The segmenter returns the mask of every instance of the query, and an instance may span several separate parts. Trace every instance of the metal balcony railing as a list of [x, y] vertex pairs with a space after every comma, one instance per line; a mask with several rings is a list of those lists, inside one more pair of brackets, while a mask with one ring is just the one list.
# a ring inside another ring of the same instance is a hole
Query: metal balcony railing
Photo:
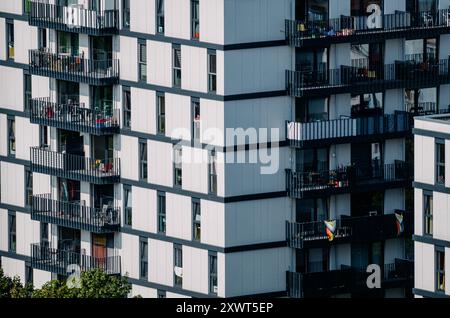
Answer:
[[49, 98], [35, 98], [31, 100], [30, 111], [30, 122], [41, 125], [50, 126], [62, 129], [88, 133], [96, 135], [112, 134], [120, 132], [120, 111], [117, 109], [113, 109], [102, 111], [85, 108], [84, 104], [74, 103], [63, 104], [51, 102]]
[[52, 151], [35, 147], [31, 147], [30, 152], [31, 163], [30, 167], [33, 172], [47, 174], [63, 178], [99, 184], [110, 184], [119, 182], [120, 178], [120, 158], [100, 159], [94, 159], [76, 155]]
[[326, 20], [310, 21], [306, 18], [298, 21], [290, 20], [285, 20], [285, 32], [287, 41], [293, 46], [299, 47], [313, 45], [319, 41], [328, 43], [357, 42], [369, 41], [375, 39], [408, 37], [409, 38], [419, 38], [428, 36], [440, 31], [445, 32], [450, 25], [450, 13], [448, 9], [443, 9], [434, 11], [424, 11], [417, 14], [412, 14], [408, 12], [397, 11], [391, 14], [382, 14], [369, 23], [368, 16], [342, 16]]
[[85, 9], [80, 5], [63, 6], [46, 3], [40, 1], [30, 0], [28, 7], [28, 19], [30, 25], [42, 28], [48, 28], [68, 32], [73, 32], [91, 35], [108, 35], [117, 33], [119, 26], [119, 10], [106, 10], [102, 11]]
[[110, 275], [121, 275], [121, 261], [120, 256], [96, 257], [82, 254], [76, 252], [52, 248], [38, 244], [31, 244], [31, 265], [33, 268], [63, 275], [71, 274], [74, 266], [79, 266], [81, 272], [97, 269], [101, 269]]
[[98, 233], [108, 233], [115, 232], [120, 230], [120, 209], [111, 207], [107, 205], [100, 209], [86, 206], [76, 203], [66, 202], [58, 200], [53, 200], [51, 194], [43, 194], [41, 195], [33, 195], [32, 200], [31, 219], [39, 221], [54, 224], [61, 226]]
[[92, 85], [108, 85], [117, 84], [119, 79], [119, 59], [106, 59], [102, 60], [86, 59], [81, 56], [73, 56], [66, 54], [58, 54], [40, 50], [29, 50], [29, 66], [31, 74], [55, 78], [61, 80], [84, 83]]

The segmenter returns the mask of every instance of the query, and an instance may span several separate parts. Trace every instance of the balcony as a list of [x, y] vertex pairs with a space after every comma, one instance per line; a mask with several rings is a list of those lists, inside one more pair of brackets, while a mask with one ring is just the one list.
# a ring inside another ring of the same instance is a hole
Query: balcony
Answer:
[[53, 200], [51, 194], [45, 194], [41, 195], [33, 195], [32, 200], [31, 219], [46, 223], [54, 224], [65, 227], [97, 233], [110, 233], [120, 231], [120, 209], [106, 206], [101, 209], [85, 206], [78, 203], [65, 202], [57, 200]]
[[120, 181], [120, 158], [106, 159], [93, 159], [77, 155], [56, 152], [36, 147], [30, 148], [31, 163], [30, 168], [34, 172], [56, 176], [62, 178], [87, 182], [97, 184], [112, 184]]
[[380, 15], [380, 19], [370, 23], [367, 16], [344, 16], [322, 21], [310, 21], [306, 18], [302, 21], [285, 20], [285, 29], [286, 39], [291, 46], [300, 47], [308, 47], [327, 46], [331, 44], [342, 43], [364, 43], [384, 41], [386, 39], [399, 38], [414, 39], [436, 37], [444, 33], [448, 33], [450, 29], [450, 13], [448, 9], [442, 9], [435, 12], [426, 11], [412, 15], [411, 13], [398, 11], [392, 14], [384, 14]]
[[390, 138], [400, 138], [411, 134], [410, 118], [410, 114], [406, 112], [397, 112], [394, 114], [382, 115], [370, 117], [346, 118], [305, 123], [287, 122], [287, 130], [286, 135], [291, 147], [296, 148], [318, 147], [319, 144], [324, 146], [334, 144], [339, 144]]
[[370, 274], [366, 272], [366, 268], [356, 267], [341, 265], [339, 269], [320, 272], [306, 273], [287, 272], [286, 278], [287, 280], [287, 288], [288, 296], [294, 298], [319, 298], [328, 297], [339, 294], [350, 293], [376, 293], [382, 291], [386, 288], [412, 288], [414, 275], [414, 265], [413, 261], [404, 259], [395, 259], [394, 263], [386, 264], [381, 267], [381, 290], [367, 288], [366, 281]]
[[78, 103], [62, 104], [51, 102], [49, 98], [36, 98], [31, 100], [31, 104], [30, 121], [36, 124], [54, 127], [61, 129], [87, 133], [95, 135], [108, 135], [120, 132], [120, 112], [116, 109], [108, 111], [102, 111], [85, 108], [83, 104]]
[[101, 269], [110, 275], [121, 275], [121, 260], [120, 256], [110, 256], [101, 258], [90, 256], [75, 252], [52, 248], [38, 244], [31, 244], [31, 267], [37, 269], [47, 271], [61, 275], [67, 275], [71, 274], [74, 265], [78, 265], [81, 272], [97, 269]]
[[30, 25], [42, 28], [48, 28], [66, 32], [81, 33], [91, 35], [112, 35], [117, 33], [119, 26], [119, 10], [109, 10], [101, 11], [84, 9], [83, 6], [63, 6], [45, 3], [38, 1], [29, 1], [29, 12], [28, 19]]
[[379, 189], [395, 188], [408, 186], [411, 181], [412, 172], [410, 170], [411, 166], [402, 161], [398, 161], [390, 164], [384, 164], [375, 161], [366, 165], [354, 165], [342, 167], [334, 170], [322, 170], [303, 172], [296, 172], [286, 168], [286, 187], [288, 195], [292, 198], [301, 199], [327, 196], [348, 193], [356, 193], [362, 191], [373, 191]]
[[117, 84], [119, 79], [119, 59], [96, 60], [83, 58], [83, 56], [73, 56], [61, 53], [60, 54], [52, 53], [40, 50], [29, 50], [29, 69], [31, 74], [36, 75], [55, 78], [55, 79], [100, 86], [101, 85], [110, 85]]
[[396, 213], [403, 216], [403, 231], [399, 231], [397, 226], [399, 225], [395, 214], [375, 215], [370, 215], [358, 217], [342, 216], [340, 219], [334, 220], [336, 226], [333, 240], [330, 242], [326, 232], [326, 226], [324, 221], [320, 221], [303, 223], [286, 222], [286, 238], [289, 246], [296, 249], [311, 248], [327, 247], [333, 244], [352, 243], [363, 243], [380, 241], [402, 237], [410, 237], [413, 233], [413, 217], [412, 213], [401, 211], [396, 211]]
[[382, 91], [389, 89], [403, 88], [407, 88], [411, 89], [432, 87], [450, 83], [450, 76], [448, 58], [433, 62], [421, 62], [412, 60], [406, 61], [397, 61], [392, 64], [369, 66], [365, 65], [357, 66], [353, 66], [341, 65], [338, 69], [286, 71], [286, 88], [290, 96], [299, 97], [319, 97], [325, 95], [350, 93], [355, 94], [361, 94]]

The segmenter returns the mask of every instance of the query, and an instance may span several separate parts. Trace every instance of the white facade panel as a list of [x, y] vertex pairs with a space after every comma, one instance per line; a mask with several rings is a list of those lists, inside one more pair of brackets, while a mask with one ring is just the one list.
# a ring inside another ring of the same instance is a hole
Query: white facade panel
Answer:
[[[148, 60], [147, 58], [148, 82], [151, 84], [168, 87], [172, 87], [172, 47], [171, 43], [167, 43], [155, 41], [147, 41], [147, 52]], [[183, 66], [183, 55], [182, 57], [182, 68]], [[167, 6], [167, 0], [166, 2], [166, 8]]]
[[183, 181], [182, 188], [185, 190], [202, 193], [208, 193], [208, 155], [207, 150], [197, 148], [187, 147], [183, 147], [182, 150], [183, 156], [182, 171], [183, 177]]
[[120, 36], [120, 49], [119, 53], [120, 65], [120, 78], [123, 80], [133, 81], [137, 81], [137, 71], [138, 67], [137, 62], [137, 39], [132, 37]]
[[7, 115], [3, 114], [0, 114], [0, 156], [7, 156], [8, 152], [8, 140], [7, 121]]
[[156, 14], [155, 7], [156, 1], [142, 0], [134, 0], [130, 6], [130, 31], [137, 32], [149, 34], [155, 34], [156, 20]]
[[14, 20], [14, 59], [16, 63], [29, 64], [29, 55], [28, 50], [38, 48], [37, 42], [38, 38], [37, 33], [37, 28], [35, 27], [29, 26], [28, 21]]
[[191, 46], [181, 45], [182, 63], [182, 89], [206, 93], [208, 89], [207, 80], [207, 48], [199, 48]]
[[414, 171], [415, 181], [424, 183], [429, 184], [434, 184], [435, 180], [435, 165], [429, 163], [434, 163], [435, 151], [435, 142], [434, 138], [416, 135], [414, 137], [415, 142], [414, 147]]
[[173, 264], [173, 244], [169, 242], [165, 242], [153, 239], [149, 239], [149, 244], [148, 248], [149, 256], [149, 280], [152, 282], [168, 286], [172, 286], [173, 284], [174, 269]]
[[16, 164], [4, 162], [0, 162], [1, 168], [1, 197], [2, 203], [10, 204], [10, 205], [23, 207], [24, 205], [25, 188], [24, 187], [24, 166]]
[[121, 147], [120, 151], [121, 165], [121, 177], [127, 179], [138, 180], [138, 162], [139, 164], [138, 157], [138, 138], [121, 135]]
[[429, 291], [435, 291], [435, 260], [434, 245], [418, 242], [416, 240], [414, 253], [415, 255], [415, 261], [414, 265], [415, 269], [415, 276], [414, 283], [416, 288]]
[[[5, 39], [5, 40], [0, 41], [0, 60], [6, 60], [7, 48], [6, 43], [6, 21], [4, 18], [0, 18], [0, 39]], [[13, 0], [9, 0], [11, 1]]]
[[151, 134], [156, 134], [156, 96], [155, 91], [142, 89], [133, 87], [131, 89], [131, 129], [134, 131]]
[[190, 0], [165, 0], [165, 36], [182, 39], [189, 40], [191, 39], [191, 35], [190, 14], [191, 10], [190, 5]]
[[139, 237], [134, 235], [130, 235], [122, 232], [121, 237], [121, 259], [122, 265], [121, 267], [122, 271], [122, 275], [137, 279], [139, 278]]
[[173, 148], [172, 144], [148, 140], [148, 152], [149, 172], [148, 179], [150, 183], [152, 183], [169, 187], [173, 185], [173, 162], [172, 158], [173, 154]]
[[[166, 232], [167, 236], [183, 239], [188, 241], [192, 239], [192, 223], [193, 225], [192, 216], [192, 202], [191, 197], [174, 194], [170, 193], [166, 193]], [[155, 219], [156, 221], [156, 214]]]
[[202, 42], [205, 42], [217, 44], [224, 44], [225, 29], [224, 26], [224, 0], [200, 0], [199, 5], [200, 13], [199, 11], [200, 19], [200, 37]]
[[156, 215], [156, 191], [139, 187], [132, 186], [132, 200], [133, 212], [132, 227], [137, 230], [148, 232], [156, 233], [157, 230], [156, 225], [157, 216]]
[[216, 101], [207, 99], [201, 99], [200, 102], [201, 124], [200, 142], [203, 143], [216, 146], [224, 146], [225, 142], [225, 103], [220, 101]]
[[52, 274], [49, 272], [36, 269], [33, 269], [33, 287], [36, 289], [41, 289], [44, 284], [52, 280]]
[[201, 200], [201, 242], [206, 244], [223, 247], [225, 246], [225, 204], [217, 202], [206, 200]]
[[415, 188], [417, 189], [414, 189], [414, 234], [417, 235], [423, 235], [423, 204], [423, 191], [420, 189]]
[[4, 66], [0, 66], [0, 74], [3, 74], [0, 77], [0, 90], [2, 98], [1, 105], [2, 108], [6, 108], [12, 110], [23, 111], [23, 77], [23, 73], [22, 69]]
[[3, 251], [8, 251], [8, 211], [5, 209], [0, 209], [0, 250]]
[[22, 283], [25, 281], [25, 262], [20, 260], [16, 260], [16, 259], [5, 257], [1, 257], [2, 268], [4, 272], [4, 275], [13, 278], [17, 276], [18, 277], [19, 277]]
[[450, 241], [450, 219], [448, 211], [449, 211], [450, 196], [448, 194], [437, 192], [433, 192], [433, 238], [441, 240]]
[[13, 14], [17, 14], [21, 15], [22, 14], [23, 6], [22, 7], [23, 1], [13, 0], [2, 0], [0, 3], [0, 12], [10, 13]]
[[35, 147], [39, 146], [39, 125], [31, 124], [29, 118], [15, 116], [16, 136], [16, 158], [26, 160], [30, 160], [30, 147]]
[[165, 95], [166, 126], [166, 135], [176, 140], [191, 140], [192, 121], [191, 102], [191, 98], [187, 96], [166, 93]]
[[186, 246], [183, 246], [183, 289], [187, 290], [201, 293], [206, 294], [208, 293], [208, 281], [209, 277], [208, 272], [208, 251], [203, 249], [194, 248]]
[[32, 75], [32, 98], [38, 98], [49, 97], [50, 95], [50, 78], [48, 77], [44, 77], [40, 76]]
[[18, 254], [23, 255], [30, 256], [30, 248], [31, 244], [38, 243], [40, 239], [40, 222], [31, 220], [30, 214], [21, 213], [16, 211], [16, 222], [17, 244], [17, 250], [16, 250]]
[[145, 287], [134, 284], [133, 283], [131, 293], [131, 297], [134, 297], [139, 296], [143, 298], [157, 298], [157, 290], [152, 288]]

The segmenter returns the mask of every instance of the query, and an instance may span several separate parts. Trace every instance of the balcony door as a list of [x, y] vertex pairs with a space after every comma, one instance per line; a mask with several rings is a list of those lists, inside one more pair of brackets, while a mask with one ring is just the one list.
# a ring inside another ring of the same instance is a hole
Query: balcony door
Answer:
[[302, 223], [321, 222], [328, 219], [328, 202], [326, 198], [319, 198], [315, 199], [306, 199], [296, 200], [296, 223]]
[[318, 48], [305, 51], [303, 50], [296, 49], [296, 71], [299, 71], [301, 74], [301, 79], [306, 86], [312, 86], [322, 84], [328, 82], [328, 48]]
[[92, 198], [91, 202], [93, 202], [95, 208], [108, 211], [108, 209], [113, 207], [114, 205], [114, 185], [92, 185]]
[[103, 118], [107, 118], [112, 115], [113, 111], [113, 86], [90, 86], [91, 100], [91, 108], [97, 112], [97, 114]]
[[413, 25], [424, 26], [428, 27], [433, 25], [435, 21], [436, 15], [438, 8], [438, 0], [406, 0], [406, 11], [411, 13], [411, 17]]
[[92, 234], [92, 255], [94, 259], [95, 265], [95, 266], [99, 268], [105, 269], [107, 254], [107, 239], [106, 235]]
[[[61, 227], [58, 227], [58, 249], [79, 254], [81, 250], [81, 235], [80, 230], [73, 229], [59, 226]], [[71, 256], [68, 257], [72, 258]]]
[[363, 216], [364, 217], [375, 214], [379, 215], [383, 215], [384, 207], [384, 191], [383, 190], [379, 191], [376, 191], [360, 193], [351, 195], [351, 217], [359, 217]]
[[295, 112], [296, 122], [306, 123], [309, 122], [321, 121], [325, 121], [329, 119], [329, 115], [328, 111], [329, 107], [329, 98], [309, 99], [296, 98], [295, 105]]
[[295, 4], [295, 10], [296, 20], [307, 22], [327, 21], [329, 13], [329, 0], [296, 0]]
[[315, 149], [306, 149], [296, 150], [296, 171], [301, 173], [314, 172], [329, 171], [329, 163], [328, 148], [317, 148]]
[[308, 249], [296, 250], [296, 272], [301, 273], [311, 273], [324, 272], [329, 270], [330, 263], [329, 252], [329, 248], [316, 248], [314, 249]]
[[91, 154], [94, 159], [104, 161], [105, 164], [111, 162], [114, 156], [114, 144], [112, 135], [108, 135], [106, 136], [92, 136], [91, 143]]
[[74, 56], [78, 55], [79, 53], [79, 35], [76, 33], [58, 31], [57, 36], [57, 52], [59, 55]]
[[382, 144], [378, 142], [374, 143], [364, 143], [352, 144], [351, 151], [351, 156], [355, 171], [358, 180], [369, 180], [373, 178], [378, 178], [383, 177], [383, 165]]
[[75, 83], [66, 81], [58, 80], [57, 83], [57, 100], [58, 104], [63, 105], [78, 105], [79, 103], [79, 95], [80, 97], [79, 88], [79, 83]]

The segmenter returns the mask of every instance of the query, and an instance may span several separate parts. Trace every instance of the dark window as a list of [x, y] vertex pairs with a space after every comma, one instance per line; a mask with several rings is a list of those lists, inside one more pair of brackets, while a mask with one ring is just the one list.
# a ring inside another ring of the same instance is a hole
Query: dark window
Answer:
[[165, 24], [164, 17], [164, 0], [156, 0], [156, 10], [157, 18], [156, 16], [157, 26], [157, 33], [164, 34], [164, 22]]
[[182, 257], [183, 259], [182, 250], [182, 246], [178, 245], [174, 245], [174, 285], [181, 288], [183, 279], [182, 280], [183, 272], [182, 274], [183, 268], [183, 262]]
[[139, 74], [139, 80], [143, 82], [147, 82], [147, 50], [146, 41], [144, 40], [139, 40], [138, 47], [138, 62], [139, 66], [138, 70]]
[[31, 171], [27, 169], [25, 169], [25, 202], [26, 206], [30, 206], [32, 205], [33, 195], [33, 175]]
[[31, 9], [30, 4], [31, 0], [25, 0], [23, 1], [24, 5], [24, 12], [25, 14], [29, 14]]
[[130, 88], [124, 86], [123, 91], [123, 128], [127, 128], [127, 129], [131, 128], [131, 93]]
[[158, 232], [161, 233], [165, 233], [166, 231], [166, 200], [165, 193], [159, 192], [158, 191], [157, 197], [158, 227]]
[[9, 235], [8, 244], [8, 250], [11, 252], [16, 252], [16, 216], [14, 212], [10, 211], [9, 210], [8, 217], [8, 231]]
[[200, 102], [198, 98], [193, 98], [192, 101], [192, 111], [193, 115], [192, 130], [193, 140], [196, 142], [200, 142], [201, 121], [200, 120]]
[[14, 25], [13, 21], [8, 21], [6, 22], [7, 42], [7, 59], [14, 59], [15, 55], [14, 38]]
[[48, 126], [42, 125], [40, 125], [39, 128], [39, 144], [40, 148], [47, 148], [49, 147], [48, 136]]
[[424, 195], [423, 200], [424, 200], [423, 204], [424, 212], [423, 211], [424, 217], [424, 234], [429, 235], [433, 235], [433, 198], [432, 193], [424, 193]]
[[181, 49], [178, 45], [173, 48], [173, 86], [179, 88], [181, 87], [182, 74], [181, 65]]
[[192, 205], [193, 225], [193, 240], [198, 241], [202, 240], [201, 239], [201, 209], [200, 200], [198, 199], [193, 198], [192, 201]]
[[40, 225], [40, 245], [44, 247], [48, 247], [49, 245], [49, 227], [48, 223], [45, 223], [41, 222]]
[[210, 254], [209, 257], [209, 293], [212, 294], [217, 295], [218, 289], [217, 269], [217, 255], [214, 255]]
[[30, 265], [26, 264], [25, 267], [25, 284], [33, 284], [33, 269]]
[[141, 237], [139, 241], [140, 246], [139, 249], [140, 269], [140, 278], [143, 279], [147, 279], [148, 277], [148, 242], [146, 238]]
[[15, 126], [15, 119], [11, 118], [8, 118], [8, 155], [11, 156], [15, 156], [16, 152], [16, 145]]
[[157, 298], [166, 298], [166, 291], [161, 290], [157, 290]]
[[437, 183], [441, 184], [445, 184], [445, 144], [443, 140], [437, 140], [436, 143], [436, 179]]
[[182, 148], [179, 146], [175, 146], [174, 149], [174, 185], [177, 186], [181, 187], [182, 185]]
[[191, 0], [191, 33], [192, 39], [198, 40], [200, 37], [200, 31], [199, 10], [199, 0]]
[[440, 292], [445, 292], [445, 249], [441, 249], [436, 251], [436, 290]]
[[147, 141], [143, 139], [140, 139], [139, 142], [139, 179], [145, 181], [147, 181], [148, 171], [147, 166], [148, 168], [147, 161], [147, 155], [148, 157], [147, 150]]
[[32, 88], [31, 75], [27, 74], [24, 74], [24, 110], [25, 112], [29, 112], [30, 110], [32, 94]]
[[129, 29], [130, 27], [130, 0], [122, 0], [122, 27], [125, 29]]
[[157, 96], [157, 125], [158, 133], [160, 134], [164, 134], [165, 132], [165, 97], [164, 93], [159, 93], [158, 91]]
[[132, 226], [132, 191], [131, 186], [126, 185], [125, 184], [123, 188], [124, 194], [124, 224], [128, 226]]
[[214, 150], [210, 152], [209, 165], [209, 192], [212, 194], [217, 194], [217, 155], [215, 151]]
[[214, 51], [208, 51], [208, 91], [214, 93], [217, 91], [217, 73], [216, 56], [216, 52]]
[[47, 29], [43, 29], [39, 28], [38, 33], [38, 47], [41, 51], [42, 50], [47, 48]]

